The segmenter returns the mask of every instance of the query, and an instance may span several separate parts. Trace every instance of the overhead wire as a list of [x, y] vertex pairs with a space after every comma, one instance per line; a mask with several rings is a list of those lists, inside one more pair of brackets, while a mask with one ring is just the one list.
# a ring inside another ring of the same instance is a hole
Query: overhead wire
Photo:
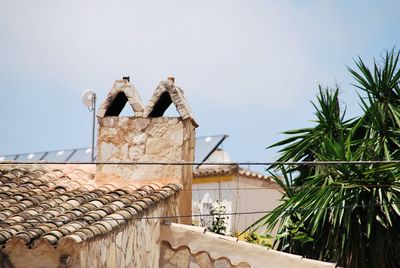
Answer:
[[[301, 166], [306, 165], [343, 165], [341, 164], [353, 165], [396, 164], [400, 164], [400, 160], [384, 160], [380, 161], [309, 161], [295, 162], [289, 161], [283, 162], [279, 161], [273, 162], [230, 162], [232, 163], [220, 162], [206, 163], [207, 165], [218, 166], [218, 171], [221, 171], [221, 165], [230, 166], [236, 166], [245, 165], [250, 166], [254, 165], [258, 166], [263, 165], [267, 166], [270, 165], [297, 165]], [[0, 161], [0, 165], [60, 165], [78, 164], [87, 165], [99, 164], [110, 165], [171, 165], [196, 165], [203, 164], [205, 163], [191, 162], [134, 162], [130, 161], [114, 162], [107, 161], [87, 162], [28, 162], [6, 161]], [[291, 185], [286, 187], [290, 189], [317, 188], [335, 187], [340, 188], [353, 188], [357, 187], [372, 188], [382, 188], [387, 187], [400, 186], [400, 184], [366, 184], [358, 185], [357, 182], [337, 182], [337, 184], [333, 184], [320, 186], [295, 186]], [[180, 191], [203, 191], [207, 190], [212, 191], [227, 191], [250, 190], [263, 190], [278, 189], [281, 187], [240, 187], [196, 188], [197, 189], [189, 188], [184, 188]], [[216, 174], [211, 174], [208, 176], [218, 176], [218, 183], [220, 183], [221, 173]], [[237, 169], [236, 175], [240, 175]], [[267, 180], [264, 178], [260, 178], [260, 180]]]
[[[400, 182], [397, 184], [352, 184], [345, 182], [347, 183], [340, 184], [340, 183], [321, 186], [287, 186], [288, 189], [305, 189], [310, 188], [314, 189], [333, 188], [355, 188], [359, 187], [366, 188], [377, 188], [396, 187], [400, 187]], [[180, 191], [220, 191], [218, 190], [225, 191], [250, 190], [280, 190], [281, 188], [277, 186], [275, 187], [266, 187], [262, 186], [264, 187], [238, 187], [220, 188], [222, 189], [216, 188], [198, 188], [194, 189], [186, 188], [181, 189]]]
[[123, 161], [117, 162], [113, 161], [75, 162], [47, 161], [0, 161], [0, 165], [8, 165], [12, 164], [17, 165], [47, 165], [70, 164], [93, 165], [97, 164], [110, 165], [189, 165], [196, 166], [200, 165], [215, 166], [223, 165], [222, 166], [266, 166], [277, 166], [281, 165], [288, 166], [308, 166], [331, 165], [362, 165], [391, 164], [400, 165], [400, 160], [380, 160], [378, 161], [285, 161], [263, 162], [215, 162], [211, 163], [197, 162], [184, 162], [186, 161], [178, 162], [143, 162]]
[[[313, 161], [291, 162], [293, 161], [283, 162], [279, 161], [273, 162], [249, 162], [215, 163], [207, 163], [207, 165], [214, 165], [237, 166], [241, 165], [256, 166], [287, 165], [297, 165], [301, 166], [306, 165], [314, 166], [319, 165], [360, 165], [391, 164], [400, 165], [400, 160], [392, 160], [388, 161], [384, 160], [382, 161]], [[76, 164], [91, 165], [95, 164], [126, 165], [196, 165], [203, 164], [205, 163], [191, 162], [133, 162], [129, 161], [115, 162], [104, 161], [90, 162], [18, 162], [14, 161], [4, 162], [0, 161], [0, 165], [20, 164], [31, 165], [37, 164], [41, 165], [64, 164]], [[395, 202], [388, 203], [378, 203], [366, 205], [331, 206], [323, 207], [290, 209], [283, 211], [286, 213], [304, 211], [327, 209], [342, 209], [362, 207], [386, 206], [391, 205], [400, 204]], [[344, 187], [367, 187], [371, 188], [375, 187], [380, 188], [387, 187], [400, 186], [396, 184], [371, 184], [367, 185], [347, 184], [347, 182], [340, 185], [306, 186], [288, 186], [288, 188], [307, 188]], [[174, 215], [134, 217], [130, 218], [139, 220], [146, 219], [170, 219], [194, 217], [214, 216], [214, 214], [208, 214]], [[276, 189], [278, 188], [266, 187], [232, 187], [223, 189], [219, 188], [187, 189], [180, 189], [186, 191], [222, 190], [226, 191], [230, 190], [234, 191], [245, 190], [259, 190]], [[272, 210], [263, 210], [261, 211], [252, 211], [223, 213], [218, 215], [224, 216], [245, 215], [264, 214], [272, 212]], [[19, 223], [33, 223], [37, 224], [46, 223], [46, 221], [20, 221], [16, 222], [4, 221], [0, 221], [0, 224]], [[106, 217], [98, 220], [99, 221], [125, 221], [128, 219], [115, 219]], [[67, 223], [71, 221], [61, 221], [59, 222]], [[57, 220], [53, 220], [49, 222], [54, 222]], [[80, 219], [74, 220], [79, 222]]]
[[[126, 221], [134, 219], [140, 220], [159, 219], [170, 219], [185, 218], [194, 217], [215, 216], [217, 215], [210, 213], [208, 214], [200, 214], [178, 215], [149, 216], [137, 217], [132, 217], [128, 219], [112, 218], [106, 216], [103, 218], [96, 220], [83, 220], [87, 222], [112, 221]], [[332, 209], [341, 209], [358, 208], [379, 207], [393, 205], [400, 205], [400, 202], [389, 202], [385, 203], [363, 204], [358, 205], [336, 206], [317, 207], [303, 208], [289, 209], [283, 211], [286, 213], [305, 211], [323, 210]], [[4, 220], [0, 221], [0, 224], [4, 224], [29, 223], [37, 224], [46, 223], [55, 223], [53, 222], [68, 224], [66, 223], [77, 221], [82, 221], [84, 218], [80, 218], [70, 221], [55, 220], [47, 221], [28, 220], [24, 221], [10, 221]], [[262, 210], [258, 211], [233, 212], [227, 213], [218, 213], [217, 216], [224, 216], [245, 215], [264, 214], [272, 212], [274, 210]]]

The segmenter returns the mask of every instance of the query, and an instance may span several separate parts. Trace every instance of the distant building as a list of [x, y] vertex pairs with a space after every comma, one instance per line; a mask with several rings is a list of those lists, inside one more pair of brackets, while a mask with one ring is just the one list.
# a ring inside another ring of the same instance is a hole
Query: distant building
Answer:
[[[201, 166], [194, 168], [192, 192], [193, 208], [194, 214], [210, 215], [212, 204], [218, 201], [224, 206], [228, 215], [227, 222], [227, 233], [230, 234], [240, 233], [265, 214], [265, 211], [270, 211], [279, 205], [282, 196], [279, 185], [269, 176], [240, 167], [236, 165], [228, 165], [231, 160], [229, 155], [221, 149], [215, 149]], [[193, 217], [193, 224], [200, 226], [206, 226], [210, 224], [211, 216]], [[212, 163], [226, 163], [226, 165], [209, 165]], [[259, 233], [264, 230], [258, 230]]]

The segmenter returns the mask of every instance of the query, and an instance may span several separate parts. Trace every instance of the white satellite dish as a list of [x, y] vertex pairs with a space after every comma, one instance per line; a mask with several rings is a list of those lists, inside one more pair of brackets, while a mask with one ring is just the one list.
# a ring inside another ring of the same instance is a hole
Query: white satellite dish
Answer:
[[93, 114], [93, 118], [92, 123], [93, 121], [92, 128], [92, 139], [91, 154], [91, 158], [92, 162], [93, 162], [95, 158], [94, 151], [95, 128], [96, 116], [96, 95], [94, 91], [90, 90], [86, 90], [82, 93], [81, 98], [82, 102], [88, 109]]
[[95, 92], [91, 90], [86, 90], [82, 93], [81, 98], [82, 102], [85, 106], [89, 108], [93, 108], [94, 107], [95, 97]]

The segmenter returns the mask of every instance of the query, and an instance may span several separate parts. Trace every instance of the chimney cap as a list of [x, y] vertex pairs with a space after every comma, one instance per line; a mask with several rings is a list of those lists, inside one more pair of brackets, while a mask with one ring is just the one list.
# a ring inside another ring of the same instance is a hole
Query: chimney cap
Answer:
[[130, 82], [130, 76], [123, 76], [123, 80], [125, 80], [129, 82]]

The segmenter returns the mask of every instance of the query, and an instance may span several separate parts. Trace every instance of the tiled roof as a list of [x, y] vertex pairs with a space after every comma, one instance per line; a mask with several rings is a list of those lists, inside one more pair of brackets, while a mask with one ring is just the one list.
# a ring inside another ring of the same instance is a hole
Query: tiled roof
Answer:
[[28, 245], [40, 240], [45, 240], [50, 244], [56, 245], [61, 238], [71, 238], [77, 242], [83, 241], [98, 235], [106, 233], [125, 223], [150, 206], [173, 195], [182, 188], [179, 184], [171, 184], [161, 187], [154, 185], [147, 185], [137, 189], [131, 185], [126, 185], [122, 187], [116, 187], [110, 184], [97, 187], [94, 181], [94, 175], [75, 168], [45, 170], [38, 169], [15, 167], [0, 167], [0, 244], [4, 244], [8, 241], [19, 240]]
[[208, 167], [204, 166], [197, 169], [194, 169], [193, 174], [194, 177], [207, 177], [214, 176], [233, 175], [237, 175], [244, 176], [250, 178], [256, 179], [267, 180], [272, 181], [270, 176], [267, 176], [257, 172], [252, 171], [248, 169], [242, 168], [235, 165], [226, 165], [222, 166], [210, 166]]

